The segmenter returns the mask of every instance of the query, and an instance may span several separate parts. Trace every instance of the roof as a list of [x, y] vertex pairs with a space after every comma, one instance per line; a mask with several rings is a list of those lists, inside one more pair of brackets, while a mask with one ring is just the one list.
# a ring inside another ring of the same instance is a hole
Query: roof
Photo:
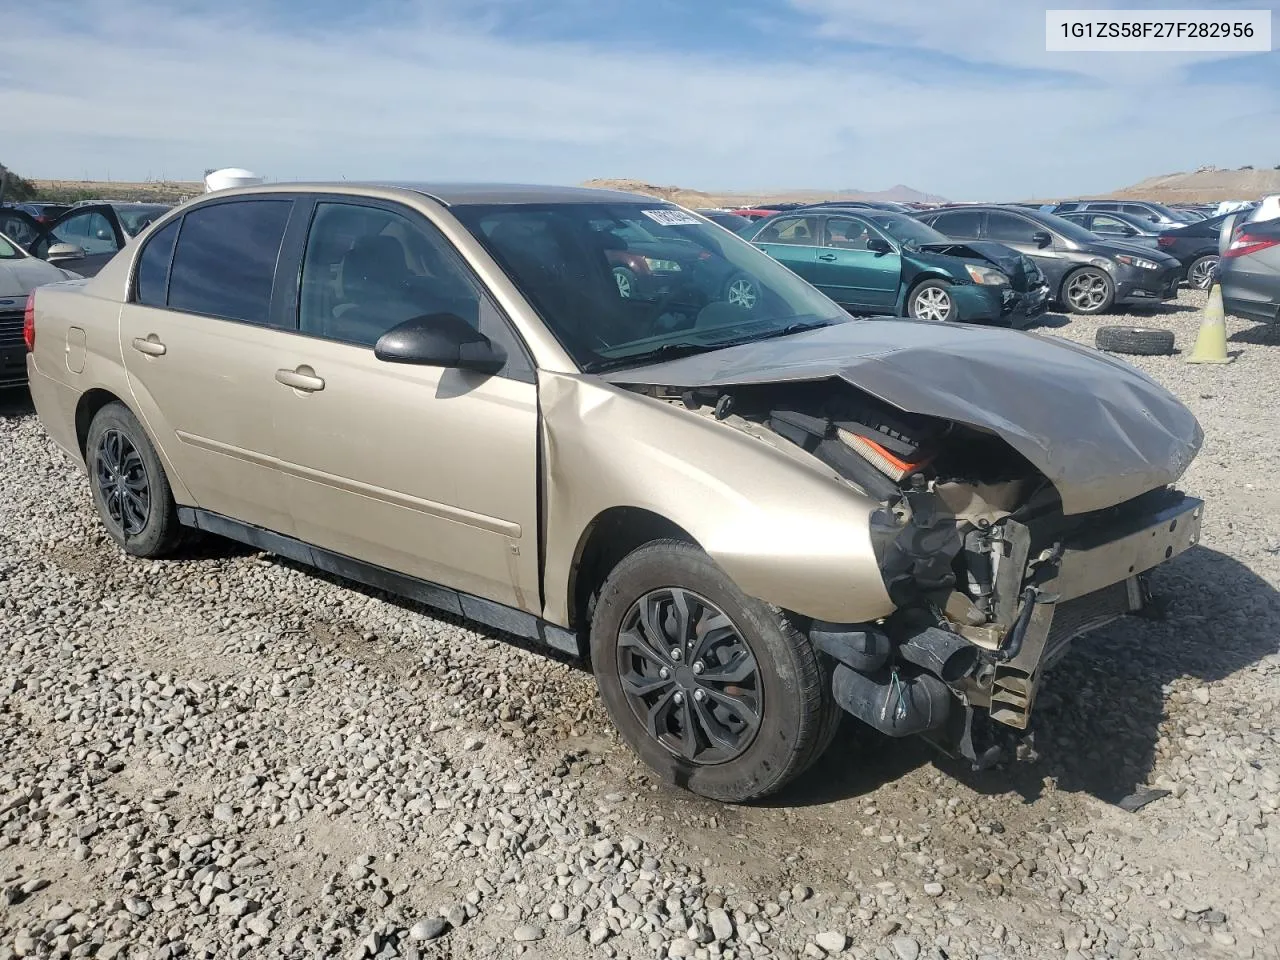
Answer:
[[262, 188], [319, 190], [327, 187], [356, 188], [363, 186], [408, 190], [430, 196], [447, 205], [486, 204], [588, 203], [651, 201], [657, 203], [669, 202], [640, 194], [604, 189], [562, 186], [498, 183], [450, 183], [370, 181], [342, 181], [329, 183], [264, 183]]

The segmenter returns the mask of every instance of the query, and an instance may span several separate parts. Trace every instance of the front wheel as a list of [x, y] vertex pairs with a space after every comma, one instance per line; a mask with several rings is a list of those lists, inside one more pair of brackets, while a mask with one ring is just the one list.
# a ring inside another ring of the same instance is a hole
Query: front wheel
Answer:
[[908, 296], [908, 316], [917, 319], [942, 322], [955, 319], [956, 311], [954, 298], [950, 291], [950, 284], [940, 280], [931, 280], [918, 284]]
[[149, 558], [164, 556], [176, 549], [182, 538], [175, 501], [159, 458], [138, 421], [123, 403], [113, 402], [101, 408], [91, 421], [86, 440], [86, 461], [94, 504], [107, 533], [129, 554]]
[[622, 738], [661, 778], [708, 798], [739, 803], [774, 793], [809, 767], [829, 744], [841, 714], [831, 692], [829, 671], [813, 647], [777, 609], [745, 595], [705, 553], [688, 543], [657, 540], [632, 552], [612, 571], [601, 590], [591, 623], [591, 656], [602, 700]]
[[1115, 296], [1114, 280], [1103, 270], [1095, 267], [1085, 267], [1076, 270], [1067, 276], [1063, 283], [1062, 301], [1067, 308], [1076, 314], [1089, 315], [1103, 313], [1113, 305]]

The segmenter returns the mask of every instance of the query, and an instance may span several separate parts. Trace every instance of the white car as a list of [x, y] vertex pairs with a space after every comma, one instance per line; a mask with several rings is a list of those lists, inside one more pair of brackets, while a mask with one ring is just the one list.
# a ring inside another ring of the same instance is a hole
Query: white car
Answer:
[[47, 284], [72, 279], [81, 279], [80, 274], [66, 270], [29, 255], [14, 241], [0, 233], [0, 388], [26, 383], [26, 352], [22, 334], [24, 312], [28, 295], [34, 288]]

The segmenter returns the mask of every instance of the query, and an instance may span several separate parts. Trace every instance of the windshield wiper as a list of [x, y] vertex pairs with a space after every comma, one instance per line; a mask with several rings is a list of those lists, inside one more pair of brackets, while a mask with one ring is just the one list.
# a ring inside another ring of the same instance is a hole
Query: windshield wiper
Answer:
[[829, 320], [820, 320], [820, 321], [792, 323], [780, 329], [761, 334], [753, 335], [728, 341], [718, 342], [713, 345], [716, 349], [787, 336], [829, 326], [834, 322]]
[[675, 359], [681, 357], [719, 349], [722, 344], [701, 344], [684, 341], [667, 343], [650, 350], [618, 357], [604, 358], [589, 362], [582, 367], [586, 372], [597, 372], [620, 367], [646, 363], [651, 361]]

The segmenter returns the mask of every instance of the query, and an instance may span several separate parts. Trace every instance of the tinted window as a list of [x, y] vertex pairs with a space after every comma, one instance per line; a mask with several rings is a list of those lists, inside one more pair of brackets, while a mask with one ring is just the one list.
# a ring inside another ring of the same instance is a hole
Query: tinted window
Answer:
[[1092, 232], [1102, 235], [1125, 236], [1132, 234], [1134, 230], [1132, 226], [1112, 216], [1104, 214], [1098, 214], [1092, 218]]
[[817, 241], [818, 229], [816, 217], [790, 217], [777, 220], [769, 224], [754, 238], [754, 242], [761, 243], [804, 245], [815, 245]]
[[848, 218], [840, 218], [832, 217], [827, 222], [826, 229], [825, 246], [851, 250], [868, 250], [868, 241], [872, 234], [867, 225], [860, 221]]
[[951, 211], [939, 215], [930, 221], [933, 227], [949, 237], [968, 238], [977, 238], [982, 216], [981, 211]]
[[446, 240], [433, 228], [382, 208], [340, 203], [318, 203], [304, 255], [298, 328], [304, 333], [348, 343], [371, 346], [388, 330], [405, 320], [437, 313], [453, 313], [479, 328], [480, 295]]
[[173, 221], [160, 230], [147, 242], [138, 260], [136, 279], [136, 302], [150, 306], [165, 306], [170, 262], [181, 221]]
[[988, 214], [987, 231], [987, 237], [992, 240], [1031, 244], [1035, 242], [1031, 235], [1044, 229], [1037, 224], [1012, 214], [993, 211]]
[[267, 323], [276, 262], [293, 201], [281, 200], [252, 200], [217, 204], [194, 209], [184, 216], [171, 271], [168, 303], [171, 308], [209, 316], [261, 324]]
[[1086, 205], [1089, 210], [1106, 211], [1116, 211], [1120, 210], [1120, 205], [1116, 203], [1098, 202], [1092, 202]]
[[1079, 209], [1081, 205], [1079, 202], [1066, 202], [1058, 205], [1057, 210], [1058, 213], [1069, 211], [1073, 211]]

